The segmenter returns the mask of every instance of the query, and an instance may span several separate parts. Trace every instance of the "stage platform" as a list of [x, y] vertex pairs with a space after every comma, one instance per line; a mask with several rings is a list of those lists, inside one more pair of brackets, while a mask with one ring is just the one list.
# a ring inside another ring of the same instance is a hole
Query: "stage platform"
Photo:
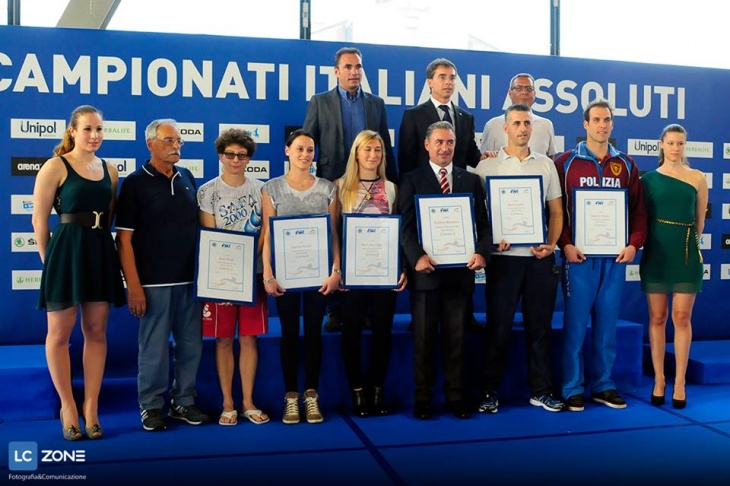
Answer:
[[[14, 392], [5, 394], [0, 401], [0, 420], [24, 420], [53, 417], [57, 413], [59, 405], [47, 371], [43, 345], [5, 346], [0, 356], [0, 387]], [[407, 330], [411, 315], [398, 314], [395, 319], [393, 333], [393, 348], [387, 381], [385, 387], [387, 400], [394, 408], [411, 407], [413, 400], [413, 356], [412, 333]], [[122, 350], [119, 342], [109, 342], [109, 357], [100, 402], [102, 407], [136, 407], [136, 343], [127, 343]], [[272, 317], [270, 321], [270, 333], [259, 339], [259, 362], [254, 400], [261, 409], [277, 411], [283, 407], [284, 387], [279, 358], [280, 327], [278, 318]], [[350, 397], [341, 357], [341, 333], [325, 333], [323, 335], [323, 360], [319, 391], [323, 408], [339, 409], [350, 405]], [[641, 381], [642, 371], [643, 329], [640, 324], [620, 320], [618, 327], [618, 351], [613, 377], [620, 386], [637, 386]], [[523, 327], [519, 313], [514, 326], [507, 373], [500, 391], [502, 400], [529, 400]], [[217, 411], [222, 403], [215, 366], [215, 340], [205, 340], [198, 381], [198, 403], [206, 409]], [[467, 396], [476, 403], [478, 399], [482, 353], [485, 336], [484, 332], [467, 332], [465, 376]], [[562, 312], [556, 312], [553, 321], [553, 366], [557, 384], [561, 375], [559, 353], [562, 346]], [[74, 388], [81, 402], [83, 388], [80, 357], [72, 352], [74, 368]], [[584, 358], [590, 357], [590, 331], [584, 349]], [[440, 378], [436, 388], [436, 401], [442, 401]], [[366, 350], [369, 345], [369, 331], [364, 336]], [[476, 317], [484, 323], [485, 315], [477, 312]], [[241, 389], [236, 375], [234, 389]], [[586, 358], [586, 372], [589, 377], [590, 365]]]
[[[688, 382], [702, 384], [725, 384], [730, 383], [730, 341], [726, 340], [716, 341], [696, 341], [691, 344], [690, 354], [686, 378]], [[667, 376], [674, 376], [675, 365], [674, 344], [668, 344], [665, 359], [665, 372]], [[649, 344], [644, 344], [644, 363], [645, 371], [649, 376], [653, 376], [651, 361], [651, 356]]]

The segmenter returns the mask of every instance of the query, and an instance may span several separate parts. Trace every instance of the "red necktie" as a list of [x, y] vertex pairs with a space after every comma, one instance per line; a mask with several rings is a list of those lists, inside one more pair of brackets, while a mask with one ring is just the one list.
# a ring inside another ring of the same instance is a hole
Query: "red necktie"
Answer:
[[440, 176], [440, 186], [443, 194], [449, 194], [450, 192], [450, 188], [447, 176], [448, 171], [444, 168], [441, 168], [439, 172]]

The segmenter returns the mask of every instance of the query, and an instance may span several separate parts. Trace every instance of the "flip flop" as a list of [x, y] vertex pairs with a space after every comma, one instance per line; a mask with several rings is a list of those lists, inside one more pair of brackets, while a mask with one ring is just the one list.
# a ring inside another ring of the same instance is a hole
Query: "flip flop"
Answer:
[[262, 420], [256, 420], [255, 416], [256, 417], [261, 418], [263, 414], [262, 410], [255, 409], [257, 410], [248, 410], [243, 412], [244, 417], [248, 419], [251, 422], [257, 425], [265, 424], [265, 423], [269, 422], [270, 418], [268, 417]]
[[[236, 410], [232, 410], [230, 411], [223, 411], [220, 416], [219, 421], [219, 425], [226, 426], [233, 426], [237, 425], [237, 420], [238, 414]], [[229, 421], [223, 421], [223, 419], [227, 419]]]

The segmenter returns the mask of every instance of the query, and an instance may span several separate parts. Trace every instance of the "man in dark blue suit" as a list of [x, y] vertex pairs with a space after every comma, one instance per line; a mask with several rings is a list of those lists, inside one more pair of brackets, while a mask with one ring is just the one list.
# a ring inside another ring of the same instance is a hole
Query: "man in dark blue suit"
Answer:
[[[335, 55], [334, 72], [338, 79], [338, 85], [332, 90], [315, 95], [311, 98], [302, 128], [312, 134], [318, 147], [317, 176], [332, 181], [343, 176], [354, 139], [363, 130], [372, 130], [379, 133], [384, 143], [386, 170], [386, 177], [391, 181], [397, 183], [398, 179], [395, 159], [393, 153], [384, 101], [379, 97], [363, 90], [361, 84], [363, 74], [362, 57], [360, 50], [353, 47], [346, 47], [338, 50]], [[334, 332], [341, 330], [338, 292], [329, 299], [328, 318], [324, 327], [325, 331]]]
[[[456, 140], [453, 127], [449, 122], [440, 121], [430, 125], [426, 132], [424, 145], [429, 155], [429, 163], [405, 174], [401, 182], [398, 200], [399, 211], [402, 215], [401, 240], [409, 269], [409, 282], [414, 333], [414, 363], [415, 399], [414, 414], [416, 418], [424, 420], [432, 417], [431, 403], [436, 376], [436, 344], [441, 326], [442, 357], [446, 408], [458, 418], [469, 418], [470, 411], [463, 395], [463, 359], [465, 315], [474, 290], [474, 271], [485, 267], [489, 258], [491, 238], [483, 188], [478, 176], [453, 165]], [[431, 256], [427, 254], [419, 240], [415, 198], [416, 194], [439, 194], [443, 193], [468, 193], [473, 195], [474, 217], [477, 239], [475, 252], [464, 267], [440, 268]]]

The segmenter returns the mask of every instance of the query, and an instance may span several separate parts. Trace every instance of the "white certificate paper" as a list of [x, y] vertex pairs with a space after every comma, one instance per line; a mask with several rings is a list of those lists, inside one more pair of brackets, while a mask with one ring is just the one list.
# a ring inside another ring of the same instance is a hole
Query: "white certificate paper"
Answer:
[[527, 245], [531, 246], [543, 244], [546, 240], [544, 202], [542, 182], [542, 176], [490, 176], [486, 178], [487, 194], [487, 201], [492, 229], [493, 241], [497, 243], [504, 240], [514, 246]]
[[256, 265], [257, 235], [207, 228], [200, 228], [198, 238], [198, 248], [195, 283], [195, 295], [198, 300], [229, 302], [240, 304], [254, 304], [256, 295], [255, 287]]
[[466, 265], [475, 251], [475, 234], [473, 211], [473, 197], [469, 194], [451, 194], [449, 195], [416, 195], [416, 202], [418, 220], [419, 238], [424, 251], [439, 265], [445, 267], [453, 267]]
[[329, 214], [324, 215], [315, 215], [284, 217], [275, 217], [270, 219], [272, 250], [272, 262], [275, 276], [279, 285], [288, 290], [300, 290], [319, 289], [330, 274], [330, 221]]
[[344, 288], [397, 288], [400, 274], [400, 263], [399, 259], [400, 251], [400, 215], [383, 215], [343, 214], [343, 257], [342, 264]]
[[575, 246], [586, 255], [603, 256], [616, 256], [628, 245], [628, 216], [627, 189], [595, 189], [573, 188], [573, 234]]

